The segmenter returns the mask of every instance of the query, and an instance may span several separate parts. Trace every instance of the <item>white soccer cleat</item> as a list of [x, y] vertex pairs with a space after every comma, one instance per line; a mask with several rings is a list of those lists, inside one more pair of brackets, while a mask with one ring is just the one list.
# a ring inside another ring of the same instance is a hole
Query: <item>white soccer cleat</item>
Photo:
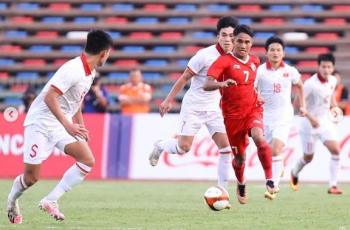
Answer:
[[160, 156], [162, 152], [163, 151], [159, 145], [160, 140], [156, 142], [155, 141], [153, 151], [151, 153], [149, 157], [149, 161], [151, 166], [156, 166], [160, 157]]
[[59, 207], [57, 202], [51, 201], [45, 200], [47, 199], [42, 199], [38, 205], [40, 209], [47, 213], [51, 216], [56, 220], [59, 221], [63, 221], [65, 217], [64, 214], [59, 211]]
[[15, 203], [8, 201], [8, 205], [7, 209], [8, 213], [8, 217], [9, 221], [13, 224], [21, 224], [22, 222], [22, 214], [21, 216], [19, 207], [18, 203], [18, 200], [16, 200]]

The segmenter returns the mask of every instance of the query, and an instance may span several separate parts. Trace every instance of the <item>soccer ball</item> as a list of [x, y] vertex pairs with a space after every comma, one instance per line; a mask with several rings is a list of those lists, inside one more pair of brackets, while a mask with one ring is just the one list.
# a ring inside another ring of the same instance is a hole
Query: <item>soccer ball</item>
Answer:
[[219, 211], [224, 209], [228, 209], [230, 208], [229, 199], [229, 195], [227, 191], [223, 187], [219, 186], [214, 186], [209, 188], [208, 188], [204, 195], [204, 199], [205, 203], [209, 206], [209, 208], [215, 211]]

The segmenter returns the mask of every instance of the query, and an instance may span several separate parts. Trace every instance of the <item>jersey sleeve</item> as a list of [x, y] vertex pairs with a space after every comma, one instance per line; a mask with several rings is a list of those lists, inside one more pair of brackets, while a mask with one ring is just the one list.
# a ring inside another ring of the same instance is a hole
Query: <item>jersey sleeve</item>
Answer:
[[227, 66], [228, 61], [227, 63], [225, 56], [220, 56], [210, 67], [208, 71], [207, 76], [212, 77], [217, 80], [220, 80], [222, 75], [224, 72]]
[[205, 61], [205, 57], [201, 52], [197, 52], [189, 61], [187, 66], [190, 70], [193, 73], [197, 75], [202, 69], [204, 67]]
[[305, 100], [312, 92], [312, 84], [311, 79], [307, 80], [306, 80], [303, 87], [304, 93]]
[[62, 67], [57, 70], [57, 71], [53, 76], [51, 80], [51, 86], [55, 88], [61, 95], [63, 94], [79, 81], [77, 74], [74, 74], [74, 72], [70, 71], [68, 65], [63, 65]]
[[301, 77], [301, 75], [298, 70], [294, 67], [292, 67], [291, 70], [291, 78], [292, 84], [296, 84], [300, 81]]

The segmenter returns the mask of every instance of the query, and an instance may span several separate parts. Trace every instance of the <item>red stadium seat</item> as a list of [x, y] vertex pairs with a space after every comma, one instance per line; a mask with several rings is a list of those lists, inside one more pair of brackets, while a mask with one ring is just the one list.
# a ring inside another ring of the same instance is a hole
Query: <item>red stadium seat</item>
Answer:
[[155, 12], [153, 11], [159, 12], [163, 12], [167, 10], [166, 5], [164, 4], [145, 4], [143, 9], [146, 11], [148, 11]]
[[22, 23], [20, 24], [25, 23], [25, 24], [32, 23], [34, 21], [33, 18], [34, 17], [26, 16], [16, 16], [11, 18], [11, 23], [19, 23], [17, 24]]
[[199, 20], [200, 24], [207, 25], [216, 25], [218, 20], [218, 18], [208, 17], [204, 17], [206, 18], [200, 18]]
[[339, 35], [337, 33], [331, 32], [319, 32], [321, 33], [316, 33], [314, 36], [315, 39], [324, 40], [329, 40], [327, 41], [333, 40], [337, 40], [339, 39]]
[[324, 21], [325, 24], [330, 25], [346, 25], [347, 23], [345, 18], [326, 18]]
[[113, 84], [107, 84], [109, 85], [104, 85], [104, 87], [108, 92], [109, 93], [118, 93], [119, 91], [119, 85]]
[[18, 45], [0, 45], [0, 49], [2, 52], [6, 52], [17, 53], [21, 51], [22, 51], [22, 47]]
[[169, 75], [169, 79], [172, 80], [176, 80], [180, 78], [182, 74], [183, 73], [177, 72], [173, 73], [170, 73]]
[[70, 10], [71, 9], [71, 5], [68, 3], [51, 3], [48, 8], [51, 10], [60, 11]]
[[236, 9], [239, 11], [246, 11], [253, 12], [257, 12], [261, 11], [261, 6], [259, 5], [238, 5], [240, 6]]
[[35, 35], [35, 37], [40, 38], [57, 38], [58, 36], [58, 32], [56, 31], [38, 31]]
[[53, 65], [57, 66], [61, 66], [62, 65], [69, 60], [67, 59], [55, 59], [53, 63]]
[[125, 60], [121, 59], [123, 60], [117, 60], [112, 64], [115, 65], [120, 66], [135, 67], [139, 65], [139, 62], [137, 60], [133, 59], [123, 59]]
[[28, 84], [15, 84], [11, 86], [11, 91], [19, 93], [24, 93], [28, 87]]
[[283, 18], [263, 18], [261, 21], [262, 24], [275, 25], [280, 25], [286, 22], [285, 21]]
[[183, 34], [180, 32], [164, 32], [162, 33], [158, 36], [162, 39], [179, 39], [183, 38]]
[[332, 10], [335, 11], [350, 11], [350, 5], [333, 5]]
[[197, 51], [203, 48], [202, 46], [186, 46], [185, 50], [186, 52], [195, 54]]
[[0, 72], [0, 79], [4, 79], [4, 80], [9, 78], [9, 76], [8, 72]]
[[261, 46], [254, 46], [251, 48], [251, 52], [256, 55], [263, 54], [266, 52], [265, 48]]
[[104, 22], [108, 24], [126, 24], [128, 23], [128, 19], [125, 17], [108, 17], [104, 19]]
[[44, 66], [46, 65], [46, 61], [43, 59], [26, 59], [25, 60], [24, 59], [22, 63], [23, 65], [32, 66]]
[[330, 51], [328, 47], [309, 47], [305, 49], [305, 52], [310, 53], [315, 53], [317, 54], [326, 53]]
[[300, 61], [297, 63], [297, 67], [318, 67], [318, 65], [317, 61], [313, 60], [303, 60], [305, 61]]
[[133, 32], [131, 33], [130, 33], [128, 37], [130, 38], [137, 39], [152, 39], [153, 37], [152, 33], [150, 32]]

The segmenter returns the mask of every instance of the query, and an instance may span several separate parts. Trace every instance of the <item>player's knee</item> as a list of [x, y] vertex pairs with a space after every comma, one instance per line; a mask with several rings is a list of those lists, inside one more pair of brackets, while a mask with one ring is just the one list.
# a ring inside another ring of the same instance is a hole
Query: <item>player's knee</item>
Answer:
[[310, 163], [313, 159], [313, 154], [306, 154], [308, 155], [304, 155], [304, 159], [305, 163]]
[[33, 185], [39, 180], [39, 176], [37, 175], [25, 173], [24, 176], [24, 183], [29, 187]]
[[242, 155], [235, 155], [234, 160], [235, 161], [238, 166], [239, 164], [239, 166], [244, 164], [245, 162], [245, 157]]
[[179, 143], [178, 147], [183, 151], [181, 151], [183, 154], [189, 152], [191, 148], [191, 144], [189, 143]]
[[88, 158], [83, 162], [80, 162], [87, 166], [91, 168], [95, 165], [95, 158], [92, 156], [91, 156]]
[[266, 143], [267, 143], [264, 138], [263, 135], [255, 135], [253, 138], [253, 140], [257, 147], [264, 145]]

